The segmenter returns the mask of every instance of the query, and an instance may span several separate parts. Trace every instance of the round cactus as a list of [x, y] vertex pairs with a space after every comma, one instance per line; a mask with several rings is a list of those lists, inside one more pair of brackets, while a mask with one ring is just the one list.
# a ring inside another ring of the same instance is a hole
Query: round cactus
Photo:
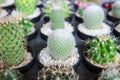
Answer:
[[1, 23], [0, 26], [0, 42], [1, 40], [0, 45], [0, 55], [2, 59], [5, 64], [5, 65], [10, 66], [16, 66], [22, 62], [24, 58], [24, 44], [23, 40], [24, 41], [22, 36], [21, 35], [21, 34], [17, 28], [18, 26], [16, 24], [8, 22], [4, 23]]
[[91, 29], [100, 29], [102, 25], [104, 18], [104, 11], [102, 10], [103, 9], [96, 5], [92, 5], [88, 7], [83, 11], [83, 17], [85, 24], [86, 28]]
[[74, 71], [75, 70], [71, 67], [65, 67], [53, 66], [49, 66], [51, 67], [46, 67], [44, 68], [40, 71], [38, 77], [39, 75], [38, 80], [78, 80], [78, 77]]
[[118, 18], [120, 18], [120, 1], [116, 1], [114, 4], [112, 9], [113, 15], [114, 16]]
[[98, 37], [97, 37], [94, 39], [90, 41], [89, 42], [88, 44], [90, 48], [89, 47], [87, 55], [89, 59], [93, 61], [93, 63], [97, 64], [95, 63], [99, 64], [104, 65], [111, 63], [109, 62], [114, 62], [116, 60], [117, 48], [118, 50], [117, 44], [116, 44], [114, 39], [112, 37], [108, 36], [100, 36]]
[[15, 0], [15, 4], [18, 11], [26, 15], [29, 15], [33, 13], [34, 11], [38, 0]]
[[50, 51], [50, 53], [53, 59], [57, 60], [62, 59], [66, 59], [70, 54], [70, 53], [75, 45], [75, 40], [73, 35], [72, 34], [72, 33], [65, 31], [67, 30], [59, 29], [61, 30], [56, 30], [49, 36], [48, 41], [48, 47]]
[[51, 12], [51, 19], [52, 25], [51, 27], [54, 31], [56, 29], [60, 29], [64, 28], [64, 14], [63, 10], [59, 7], [55, 8], [53, 8]]

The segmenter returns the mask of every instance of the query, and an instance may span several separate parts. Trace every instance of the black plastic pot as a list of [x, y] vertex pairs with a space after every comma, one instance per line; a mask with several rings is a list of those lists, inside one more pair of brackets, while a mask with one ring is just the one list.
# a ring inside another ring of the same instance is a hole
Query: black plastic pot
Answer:
[[102, 3], [102, 7], [105, 9], [111, 9], [114, 2], [112, 1], [108, 1], [110, 2], [106, 2]]
[[105, 68], [97, 66], [89, 61], [87, 60], [86, 55], [86, 50], [88, 49], [88, 45], [86, 48], [85, 46], [83, 53], [81, 54], [83, 61], [84, 65], [92, 72], [96, 74], [100, 74], [101, 73], [104, 68], [105, 70]]
[[106, 16], [108, 20], [114, 23], [120, 20], [120, 18], [117, 18], [113, 16], [109, 15], [109, 12], [112, 10], [110, 9], [107, 10], [107, 15]]
[[113, 32], [115, 36], [119, 38], [120, 36], [120, 32], [115, 29], [116, 28], [119, 23], [120, 25], [120, 21], [119, 21], [113, 24]]
[[34, 62], [35, 58], [35, 51], [33, 51], [33, 50], [29, 45], [27, 48], [28, 53], [29, 52], [30, 52], [33, 58], [32, 57], [31, 61], [23, 66], [17, 68], [15, 69], [22, 73], [24, 73], [28, 71], [32, 66]]

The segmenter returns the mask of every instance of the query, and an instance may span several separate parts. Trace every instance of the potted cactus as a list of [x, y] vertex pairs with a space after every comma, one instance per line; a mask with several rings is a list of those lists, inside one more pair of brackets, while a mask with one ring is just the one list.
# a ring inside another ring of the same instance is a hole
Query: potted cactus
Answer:
[[119, 15], [120, 11], [120, 1], [118, 0], [116, 0], [113, 4], [111, 10], [110, 8], [107, 12], [107, 19], [113, 22], [119, 21], [120, 19], [120, 13]]
[[24, 46], [26, 46], [25, 41], [20, 32], [18, 29], [18, 25], [15, 23], [13, 23], [9, 21], [10, 22], [0, 23], [0, 47], [1, 48], [0, 51], [1, 58], [3, 61], [4, 65], [12, 69], [17, 69], [23, 72], [24, 70], [28, 70], [31, 66], [33, 64], [34, 58], [34, 53], [31, 49], [31, 51], [28, 49], [27, 51], [27, 47]]
[[14, 5], [14, 0], [0, 0], [0, 7], [4, 8], [2, 7], [6, 8], [4, 7], [9, 7]]
[[72, 67], [58, 66], [48, 66], [50, 67], [45, 67], [40, 71], [39, 72], [38, 76], [38, 80], [79, 80], [79, 78], [77, 74], [75, 73], [73, 68]]
[[29, 0], [31, 1], [27, 0], [15, 0], [15, 2], [16, 10], [13, 10], [11, 14], [12, 15], [18, 14], [19, 13], [23, 15], [24, 17], [28, 18], [32, 21], [34, 22], [38, 21], [41, 13], [39, 8], [36, 7], [38, 0]]
[[40, 29], [41, 33], [42, 33], [48, 36], [55, 30], [58, 29], [63, 29], [63, 28], [71, 32], [73, 32], [74, 31], [72, 26], [69, 22], [65, 21], [65, 18], [69, 16], [70, 14], [70, 10], [69, 5], [68, 7], [65, 3], [61, 2], [64, 0], [53, 0], [52, 5], [47, 5], [45, 9], [44, 10], [46, 16], [49, 17], [50, 17], [50, 21], [47, 23], [43, 24], [43, 25]]
[[103, 71], [99, 80], [119, 80], [120, 78], [120, 64], [113, 64], [109, 65], [109, 67], [105, 70]]
[[103, 69], [107, 68], [110, 63], [116, 63], [118, 62], [117, 55], [119, 55], [119, 53], [117, 51], [118, 47], [116, 43], [115, 44], [115, 39], [113, 37], [107, 36], [99, 36], [94, 39], [89, 41], [87, 45], [89, 47], [85, 48], [85, 49], [83, 53], [82, 54], [84, 63], [88, 69], [95, 73], [99, 74], [102, 70]]
[[77, 31], [80, 38], [84, 40], [87, 39], [92, 38], [96, 36], [103, 35], [109, 35], [111, 33], [111, 29], [110, 26], [103, 22], [104, 18], [104, 12], [101, 7], [100, 7], [96, 5], [90, 5], [90, 6], [86, 8], [83, 12], [83, 17], [84, 23], [78, 25], [78, 27]]
[[77, 48], [75, 46], [75, 41], [74, 36], [70, 32], [63, 29], [58, 29], [60, 30], [56, 30], [51, 33], [51, 34], [48, 38], [48, 40], [47, 47], [42, 50], [41, 51], [38, 55], [38, 62], [42, 64], [43, 64], [43, 66], [57, 65], [72, 66], [73, 66], [79, 62], [79, 55], [77, 51]]

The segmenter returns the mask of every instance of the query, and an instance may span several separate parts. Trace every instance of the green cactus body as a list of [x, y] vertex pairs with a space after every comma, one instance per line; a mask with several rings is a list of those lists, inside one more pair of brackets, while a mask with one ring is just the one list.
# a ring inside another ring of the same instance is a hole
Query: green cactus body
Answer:
[[0, 4], [5, 3], [7, 1], [5, 0], [0, 0]]
[[40, 71], [38, 76], [39, 76], [38, 80], [78, 80], [78, 77], [75, 73], [73, 68], [71, 67], [67, 68], [69, 67], [61, 67], [53, 66], [49, 66], [51, 67], [46, 67], [44, 68]]
[[116, 1], [114, 4], [112, 9], [113, 15], [114, 16], [118, 18], [120, 18], [120, 1]]
[[5, 63], [7, 66], [15, 66], [19, 64], [23, 61], [24, 57], [24, 47], [23, 38], [20, 33], [18, 29], [16, 28], [19, 27], [15, 24], [8, 22], [6, 23], [1, 23], [0, 26], [0, 54], [2, 59]]
[[58, 8], [59, 9], [53, 9], [51, 12], [51, 20], [52, 24], [51, 27], [54, 31], [56, 29], [60, 29], [64, 28], [64, 13], [62, 9]]
[[116, 44], [114, 39], [111, 38], [113, 37], [107, 36], [102, 36], [98, 37], [90, 41], [88, 45], [90, 46], [90, 49], [88, 49], [88, 57], [91, 58], [89, 59], [93, 61], [93, 63], [102, 64], [100, 65], [111, 63], [109, 62], [114, 62], [116, 58], [117, 50], [118, 49], [117, 44]]
[[18, 11], [26, 15], [31, 15], [34, 11], [38, 0], [15, 0], [15, 4]]
[[67, 58], [70, 54], [70, 53], [74, 47], [75, 45], [75, 40], [73, 35], [72, 34], [72, 33], [65, 31], [67, 30], [59, 29], [61, 30], [56, 30], [52, 33], [51, 34], [48, 39], [48, 47], [50, 51], [50, 55], [51, 55], [53, 59], [57, 60], [61, 59], [62, 60]]
[[88, 7], [83, 11], [83, 17], [85, 24], [86, 28], [91, 29], [100, 29], [102, 25], [104, 18], [104, 11], [102, 10], [103, 9], [96, 5], [92, 5]]

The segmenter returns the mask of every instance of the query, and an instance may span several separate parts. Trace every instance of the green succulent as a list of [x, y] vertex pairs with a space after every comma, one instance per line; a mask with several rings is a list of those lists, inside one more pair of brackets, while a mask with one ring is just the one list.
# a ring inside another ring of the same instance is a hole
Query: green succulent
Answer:
[[0, 42], [1, 40], [0, 45], [0, 54], [3, 61], [7, 66], [15, 66], [19, 64], [23, 61], [24, 57], [24, 42], [23, 37], [22, 37], [20, 32], [19, 31], [17, 27], [18, 27], [18, 25], [10, 22], [5, 22], [7, 23], [0, 23]]
[[16, 9], [20, 12], [26, 15], [31, 15], [34, 11], [36, 7], [37, 1], [39, 0], [15, 0]]
[[96, 5], [90, 5], [90, 6], [86, 8], [83, 12], [83, 17], [86, 28], [91, 29], [101, 29], [102, 24], [104, 19], [104, 12], [102, 8]]
[[0, 0], [0, 4], [5, 3], [7, 1], [5, 0]]
[[67, 58], [70, 54], [70, 53], [74, 47], [75, 45], [75, 40], [73, 35], [71, 34], [73, 33], [67, 32], [67, 31], [63, 29], [61, 29], [53, 31], [53, 34], [52, 32], [48, 39], [48, 46], [50, 53], [51, 57], [56, 60], [60, 60], [59, 59], [63, 60]]
[[38, 76], [39, 76], [38, 80], [78, 80], [78, 77], [75, 73], [73, 68], [71, 67], [61, 67], [55, 66], [51, 66], [49, 67], [45, 67], [40, 71]]
[[113, 37], [107, 36], [101, 36], [97, 37], [95, 39], [91, 40], [90, 40], [88, 44], [90, 48], [88, 49], [87, 56], [89, 59], [93, 61], [93, 63], [94, 63], [97, 64], [95, 63], [103, 65], [107, 64], [111, 62], [114, 62], [116, 60], [116, 56], [118, 47], [116, 43], [115, 44], [115, 39]]

